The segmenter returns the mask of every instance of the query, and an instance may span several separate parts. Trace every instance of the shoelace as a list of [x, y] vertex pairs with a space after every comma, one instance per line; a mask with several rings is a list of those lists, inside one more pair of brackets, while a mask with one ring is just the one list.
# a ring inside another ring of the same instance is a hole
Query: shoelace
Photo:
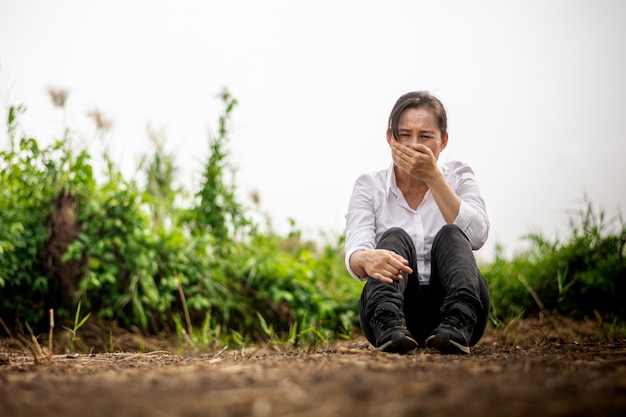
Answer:
[[384, 310], [377, 312], [375, 317], [375, 321], [381, 328], [386, 329], [402, 326], [401, 316], [397, 313], [387, 310]]
[[447, 324], [453, 327], [458, 329], [462, 329], [466, 327], [466, 323], [464, 319], [463, 319], [457, 315], [450, 315], [443, 318], [442, 323]]

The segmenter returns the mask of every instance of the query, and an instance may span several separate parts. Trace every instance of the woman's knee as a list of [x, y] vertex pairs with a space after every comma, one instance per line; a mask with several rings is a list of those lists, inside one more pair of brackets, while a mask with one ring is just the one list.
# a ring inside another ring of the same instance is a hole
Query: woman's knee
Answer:
[[410, 236], [403, 228], [393, 227], [384, 232], [376, 247], [378, 249], [387, 249], [399, 254], [409, 260], [410, 266], [414, 263], [415, 255], [415, 245], [412, 238]]
[[402, 239], [406, 238], [410, 239], [410, 237], [407, 232], [403, 229], [399, 227], [393, 227], [386, 230], [381, 237], [381, 240], [383, 240], [390, 237], [398, 238], [402, 238]]
[[462, 239], [468, 243], [470, 242], [466, 235], [457, 225], [451, 224], [446, 224], [441, 228], [435, 236], [433, 243], [433, 247], [438, 245], [442, 241], [446, 241], [452, 239]]
[[404, 229], [397, 227], [392, 227], [384, 232], [380, 239], [378, 243], [377, 248], [391, 249], [395, 249], [399, 245], [405, 247], [414, 248], [413, 240], [410, 236]]

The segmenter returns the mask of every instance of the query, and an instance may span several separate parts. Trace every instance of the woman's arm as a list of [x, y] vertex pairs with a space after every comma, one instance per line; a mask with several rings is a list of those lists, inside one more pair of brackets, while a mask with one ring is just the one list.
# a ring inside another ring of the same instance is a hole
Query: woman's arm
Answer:
[[375, 249], [376, 223], [374, 198], [372, 194], [378, 187], [370, 175], [362, 175], [356, 180], [350, 200], [346, 220], [346, 256], [345, 261], [346, 267], [353, 277], [362, 281], [369, 277], [389, 283], [402, 278], [402, 272], [412, 273], [412, 269], [408, 267], [408, 261], [395, 253], [387, 250]]

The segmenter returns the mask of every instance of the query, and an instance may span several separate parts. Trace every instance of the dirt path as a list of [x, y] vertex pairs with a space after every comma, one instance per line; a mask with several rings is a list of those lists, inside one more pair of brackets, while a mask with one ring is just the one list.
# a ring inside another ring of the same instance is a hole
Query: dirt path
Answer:
[[54, 415], [70, 417], [151, 416], [349, 416], [626, 416], [626, 342], [585, 344], [569, 343], [546, 343], [525, 347], [480, 345], [468, 356], [444, 356], [432, 351], [418, 350], [408, 355], [385, 354], [373, 350], [361, 340], [336, 345], [328, 349], [305, 352], [273, 353], [261, 350], [246, 350], [198, 355], [177, 355], [166, 352], [101, 354], [76, 356], [56, 355], [50, 364], [34, 364], [31, 355], [3, 349], [0, 353], [0, 416], [43, 416]]

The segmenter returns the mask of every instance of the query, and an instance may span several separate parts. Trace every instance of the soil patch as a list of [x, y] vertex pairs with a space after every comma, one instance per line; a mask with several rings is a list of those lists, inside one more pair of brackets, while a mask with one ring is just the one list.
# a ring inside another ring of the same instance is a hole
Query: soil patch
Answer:
[[273, 351], [276, 347], [237, 349], [198, 354], [183, 354], [171, 351], [103, 353], [74, 355], [53, 355], [50, 362], [35, 363], [31, 354], [4, 347], [0, 351], [0, 415], [5, 416], [137, 416], [414, 416], [626, 416], [626, 340], [595, 341], [557, 340], [549, 335], [540, 343], [503, 343], [503, 334], [491, 331], [470, 355], [442, 355], [434, 351], [419, 349], [407, 355], [388, 354], [375, 351], [363, 338], [331, 344], [323, 348], [306, 351]]

